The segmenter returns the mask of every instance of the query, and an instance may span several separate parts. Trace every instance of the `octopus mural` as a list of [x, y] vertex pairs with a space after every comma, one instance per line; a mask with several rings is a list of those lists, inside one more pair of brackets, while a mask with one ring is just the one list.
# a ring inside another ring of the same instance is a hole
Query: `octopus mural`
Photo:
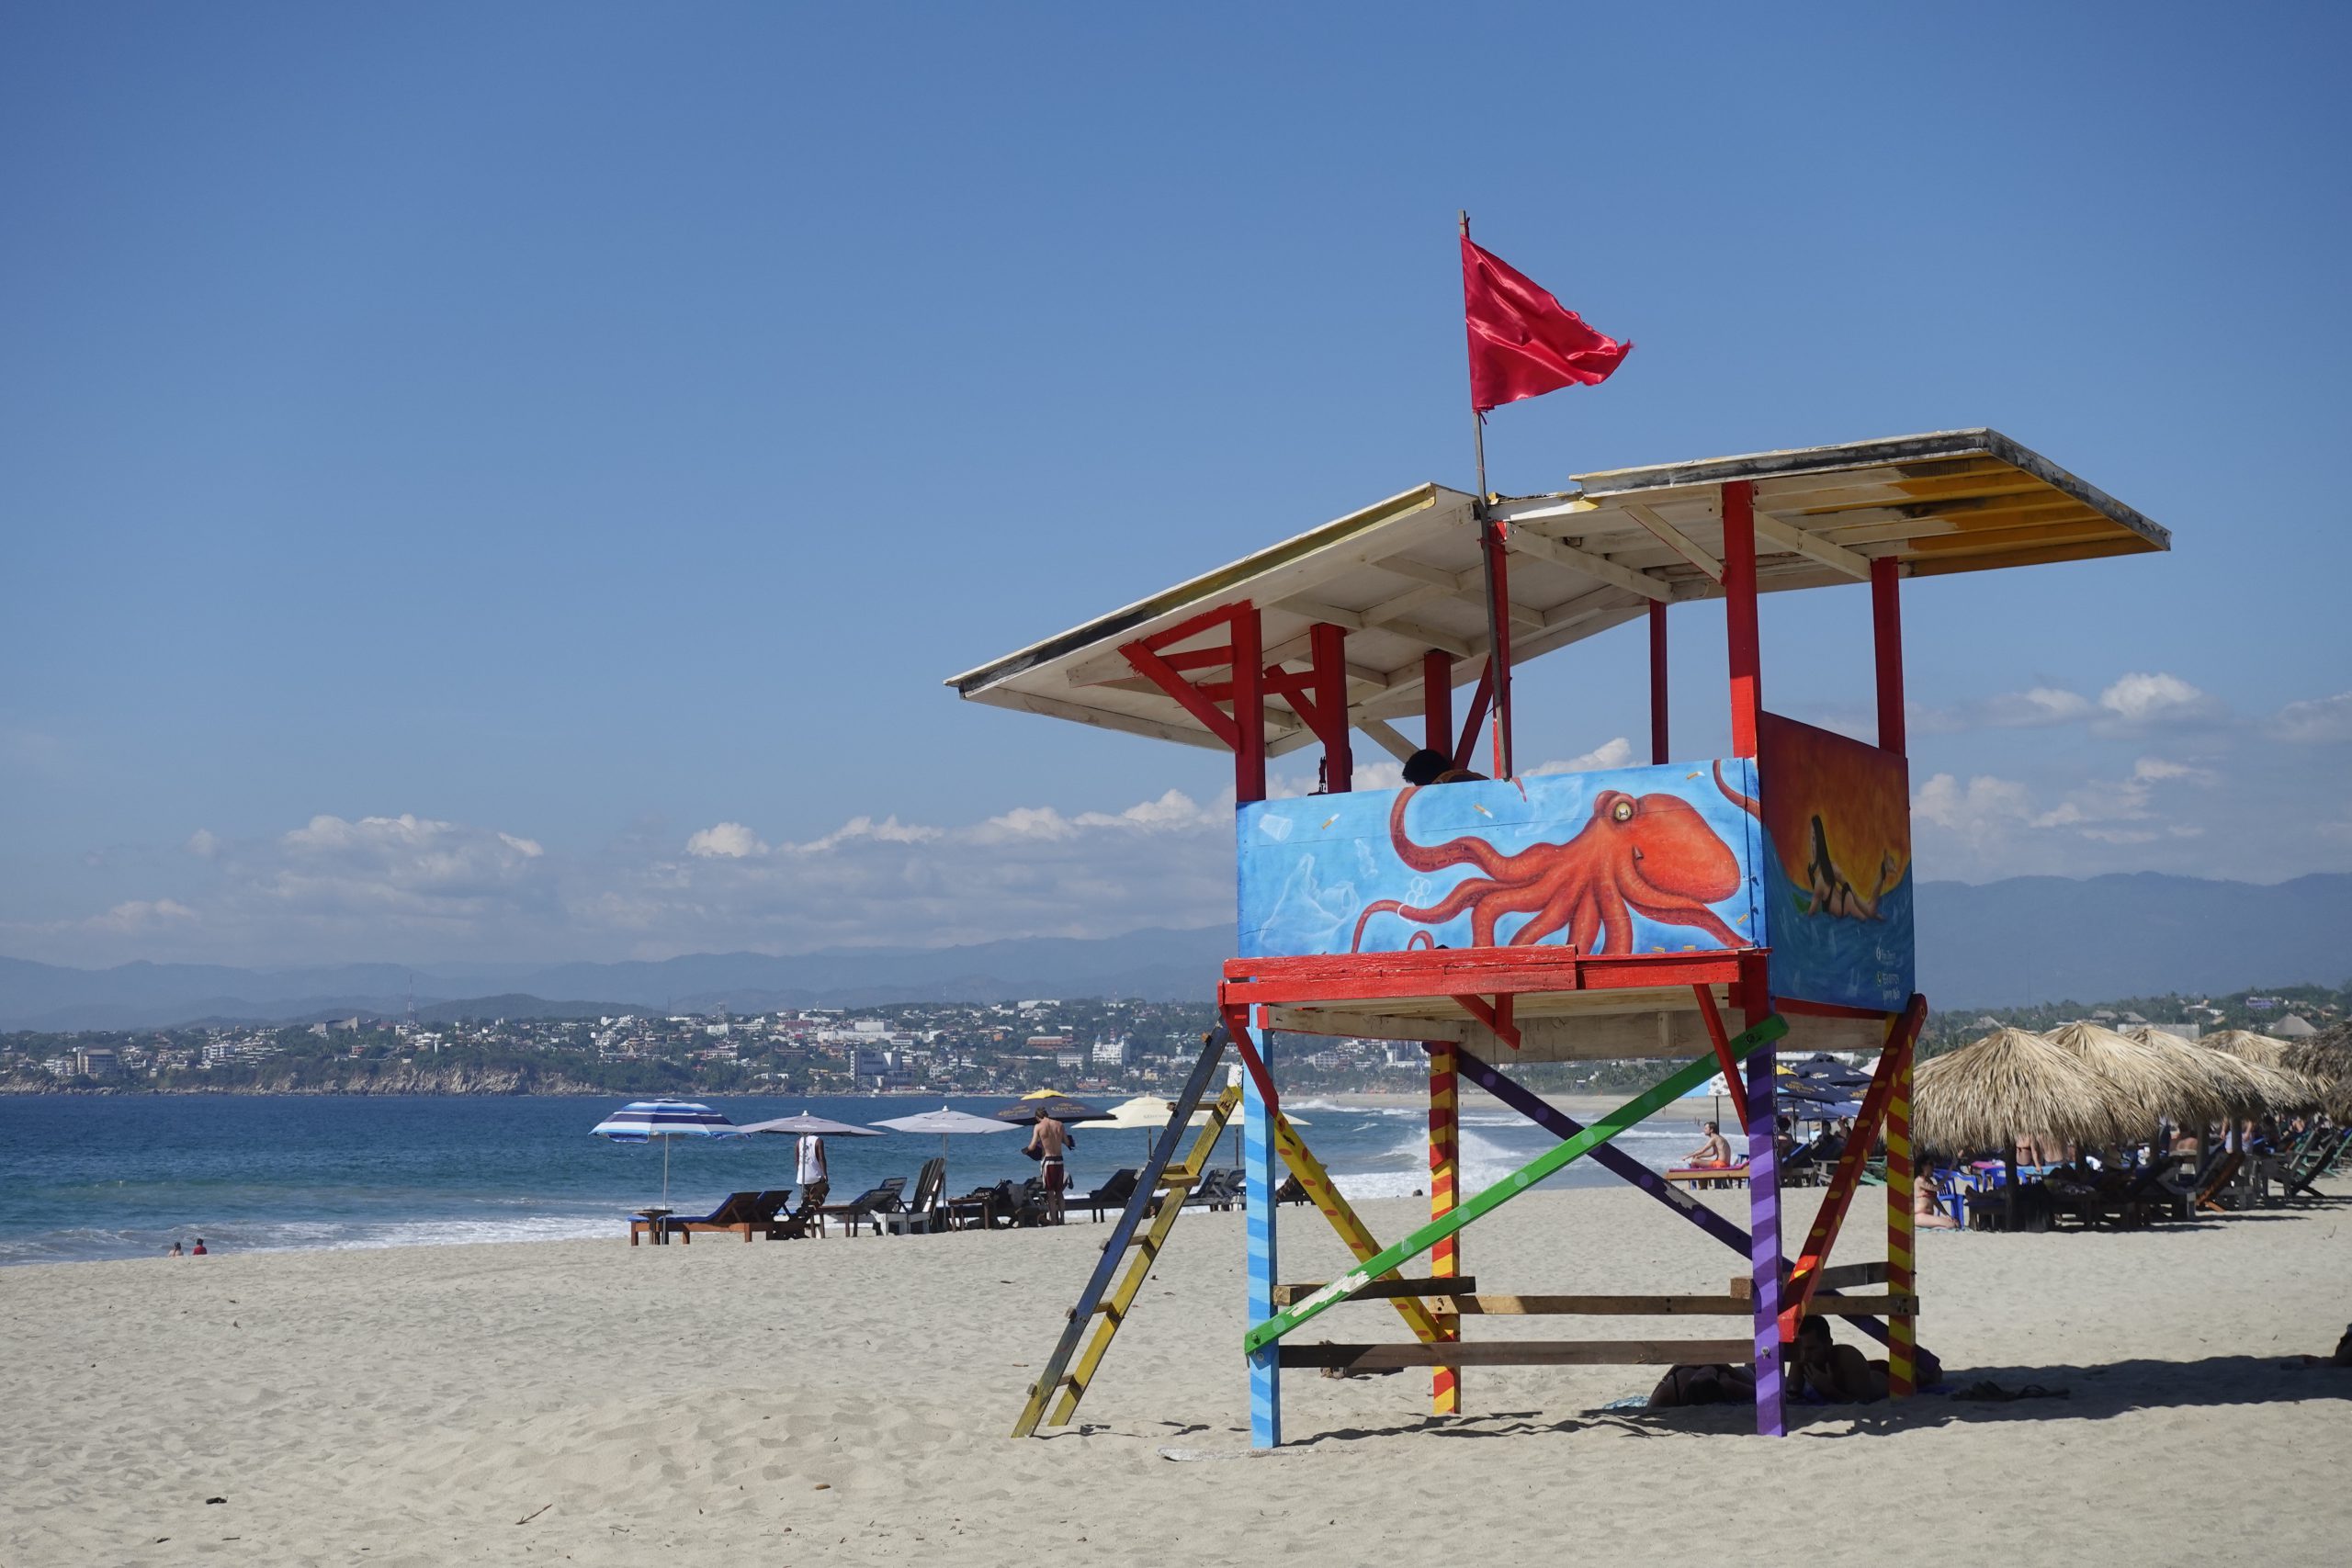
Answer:
[[[1367, 902], [1356, 919], [1351, 951], [1362, 951], [1367, 924], [1385, 913], [1416, 924], [1441, 925], [1466, 913], [1472, 921], [1473, 946], [1495, 946], [1498, 923], [1508, 916], [1528, 916], [1507, 939], [1510, 945], [1529, 945], [1566, 931], [1567, 942], [1582, 953], [1634, 952], [1633, 914], [1658, 924], [1695, 929], [1723, 946], [1741, 946], [1745, 940], [1710, 908], [1739, 891], [1744, 876], [1738, 857], [1691, 803], [1675, 795], [1604, 789], [1595, 795], [1588, 821], [1566, 842], [1541, 842], [1508, 854], [1474, 832], [1432, 844], [1418, 843], [1408, 830], [1407, 815], [1419, 789], [1399, 792], [1389, 813], [1389, 841], [1399, 862], [1425, 875], [1470, 865], [1478, 872], [1434, 901], [1419, 907], [1393, 897]], [[1407, 945], [1419, 945], [1428, 933], [1414, 932]]]

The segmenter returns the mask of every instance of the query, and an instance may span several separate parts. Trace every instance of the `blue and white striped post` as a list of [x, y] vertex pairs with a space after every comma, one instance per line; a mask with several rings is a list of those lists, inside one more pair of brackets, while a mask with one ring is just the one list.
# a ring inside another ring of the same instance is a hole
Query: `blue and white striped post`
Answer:
[[[1273, 1288], [1276, 1281], [1277, 1256], [1275, 1220], [1275, 1145], [1269, 1111], [1253, 1074], [1241, 1072], [1245, 1198], [1247, 1322], [1262, 1323], [1274, 1314]], [[1250, 1354], [1250, 1428], [1252, 1448], [1266, 1449], [1279, 1446], [1282, 1440], [1278, 1344], [1271, 1343]], [[1274, 1063], [1272, 1036], [1264, 1030], [1262, 1009], [1254, 1017], [1257, 1047], [1271, 1077]]]

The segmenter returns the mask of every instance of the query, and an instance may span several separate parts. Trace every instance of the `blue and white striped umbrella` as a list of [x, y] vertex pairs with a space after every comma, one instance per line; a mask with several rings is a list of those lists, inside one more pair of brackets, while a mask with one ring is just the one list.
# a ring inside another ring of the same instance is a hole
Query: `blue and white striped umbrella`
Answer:
[[592, 1134], [622, 1143], [641, 1143], [658, 1139], [663, 1146], [663, 1169], [662, 1207], [667, 1208], [670, 1143], [679, 1137], [729, 1138], [741, 1134], [741, 1129], [722, 1113], [698, 1102], [670, 1100], [631, 1101], [592, 1128]]

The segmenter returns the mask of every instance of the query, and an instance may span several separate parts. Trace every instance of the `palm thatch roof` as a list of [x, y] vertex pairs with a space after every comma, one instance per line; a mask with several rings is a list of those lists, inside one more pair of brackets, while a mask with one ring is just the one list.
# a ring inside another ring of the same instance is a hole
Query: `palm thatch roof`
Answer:
[[2196, 1043], [2229, 1054], [2240, 1059], [2272, 1067], [2281, 1066], [2286, 1043], [2273, 1037], [2245, 1030], [2230, 1030], [2201, 1036]]
[[2132, 1037], [2152, 1044], [2187, 1043], [2197, 1052], [2204, 1067], [2231, 1083], [2240, 1102], [2253, 1108], [2236, 1112], [2243, 1118], [2264, 1114], [2287, 1115], [2316, 1109], [2322, 1101], [2317, 1087], [2301, 1075], [2212, 1048], [2205, 1042], [2186, 1043], [2162, 1030], [2152, 1026], [2127, 1032]]
[[2096, 1147], [2118, 1143], [2134, 1130], [2117, 1116], [2114, 1092], [2068, 1052], [2038, 1034], [2011, 1027], [1998, 1030], [1968, 1045], [1921, 1062], [1916, 1069], [1912, 1100], [1912, 1126], [1916, 1141], [1927, 1148], [1953, 1155], [1989, 1150], [2009, 1153], [2019, 1137]]
[[2160, 1121], [2195, 1127], [2238, 1115], [2259, 1113], [2259, 1101], [2239, 1085], [2209, 1069], [2207, 1055], [2171, 1035], [2159, 1033], [2154, 1042], [2141, 1041], [2093, 1023], [2074, 1022], [2052, 1030], [2046, 1038], [2093, 1073], [2106, 1088], [2119, 1120], [2137, 1134]]
[[2279, 1066], [2310, 1079], [2319, 1089], [2323, 1104], [2332, 1118], [2341, 1123], [2352, 1122], [2352, 1023], [2342, 1023], [2307, 1038], [2283, 1045]]

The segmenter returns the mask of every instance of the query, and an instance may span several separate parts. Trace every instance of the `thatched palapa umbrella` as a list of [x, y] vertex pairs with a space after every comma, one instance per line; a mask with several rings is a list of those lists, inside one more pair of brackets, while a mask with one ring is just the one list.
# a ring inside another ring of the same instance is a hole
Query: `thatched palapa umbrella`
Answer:
[[[2206, 1039], [2188, 1043], [2198, 1051], [2209, 1070], [2218, 1069], [2222, 1075], [2233, 1080], [2260, 1105], [2258, 1113], [2288, 1115], [2314, 1109], [2320, 1101], [2315, 1088], [2300, 1075], [2222, 1048]], [[2154, 1025], [2128, 1031], [2132, 1037], [2154, 1044], [2149, 1036], [2162, 1034], [2166, 1042], [2181, 1039]]]
[[2160, 1034], [2151, 1043], [2095, 1024], [2075, 1021], [2051, 1031], [2046, 1038], [2087, 1068], [2105, 1085], [2118, 1119], [2135, 1137], [2158, 1121], [2200, 1128], [2251, 1110], [2259, 1103], [2250, 1091], [2211, 1067], [2208, 1056], [2173, 1035]]
[[2283, 1046], [2280, 1064], [2284, 1068], [2300, 1074], [2313, 1083], [2329, 1115], [2340, 1123], [2352, 1122], [2352, 1023], [2343, 1023]]
[[2115, 1111], [2112, 1091], [2073, 1055], [2038, 1034], [2005, 1027], [1970, 1044], [1922, 1062], [1917, 1066], [1911, 1104], [1914, 1138], [1924, 1147], [1955, 1155], [1999, 1147], [2007, 1171], [2006, 1199], [2013, 1228], [2017, 1186], [2016, 1145], [2020, 1136], [2089, 1146], [2120, 1142], [2127, 1129]]
[[2258, 1065], [2276, 1068], [2282, 1066], [2286, 1043], [2269, 1036], [2245, 1030], [2231, 1030], [2200, 1036], [2197, 1043]]

